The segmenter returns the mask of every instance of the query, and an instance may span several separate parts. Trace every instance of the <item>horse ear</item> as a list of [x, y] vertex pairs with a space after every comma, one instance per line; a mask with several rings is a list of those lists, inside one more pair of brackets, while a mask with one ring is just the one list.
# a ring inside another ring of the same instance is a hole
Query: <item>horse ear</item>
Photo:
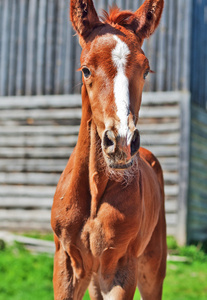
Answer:
[[81, 37], [86, 38], [91, 32], [94, 28], [100, 24], [100, 20], [99, 19], [92, 0], [71, 0], [70, 5], [70, 17], [74, 28]]
[[139, 9], [135, 12], [136, 20], [136, 22], [134, 19], [135, 30], [136, 34], [140, 37], [142, 41], [146, 38], [148, 38], [154, 32], [158, 25], [161, 18], [162, 13], [164, 5], [164, 0], [145, 0], [145, 1]]

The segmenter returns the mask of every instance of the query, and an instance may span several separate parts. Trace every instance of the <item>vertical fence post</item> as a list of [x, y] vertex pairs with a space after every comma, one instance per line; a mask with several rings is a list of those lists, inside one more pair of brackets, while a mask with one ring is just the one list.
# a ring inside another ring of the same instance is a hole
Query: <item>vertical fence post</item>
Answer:
[[55, 56], [55, 51], [56, 31], [56, 16], [55, 18], [56, 12], [56, 3], [52, 0], [48, 0], [48, 5], [47, 18], [46, 22], [47, 22], [46, 28], [47, 27], [46, 43], [46, 47], [45, 68], [45, 94], [53, 94], [54, 92], [54, 76]]
[[29, 2], [28, 15], [28, 28], [26, 40], [27, 45], [26, 62], [26, 77], [25, 94], [27, 95], [31, 95], [35, 94], [36, 90], [36, 76], [37, 48], [37, 32], [38, 10], [38, 0], [30, 0]]
[[18, 0], [13, 0], [10, 14], [11, 14], [11, 25], [10, 40], [9, 59], [9, 71], [8, 69], [9, 75], [8, 84], [8, 88], [7, 92], [9, 96], [11, 95], [15, 95], [16, 91], [15, 79], [16, 77], [17, 57], [17, 47], [18, 27], [18, 15], [19, 11]]
[[24, 95], [25, 91], [25, 80], [26, 60], [26, 43], [27, 29], [27, 25], [28, 1], [26, 0], [23, 0], [19, 1], [20, 8], [19, 9], [19, 23], [18, 40], [17, 59], [17, 63], [16, 84], [16, 94], [19, 95]]
[[37, 33], [38, 31], [37, 42], [37, 61], [36, 80], [36, 85], [37, 95], [41, 95], [45, 93], [45, 71], [46, 45], [46, 28], [47, 4], [47, 0], [41, 0], [39, 3], [39, 9], [38, 16], [39, 14], [38, 23], [38, 28]]
[[9, 72], [8, 73], [9, 67], [9, 57], [10, 37], [10, 33], [11, 19], [10, 21], [11, 16], [10, 12], [11, 8], [11, 1], [5, 1], [4, 4], [3, 8], [2, 25], [2, 31], [1, 56], [0, 83], [0, 87], [1, 95], [3, 96], [7, 95], [8, 86], [8, 82]]
[[181, 245], [185, 245], [187, 240], [187, 224], [188, 202], [188, 197], [189, 175], [189, 171], [190, 149], [190, 123], [191, 119], [190, 112], [190, 97], [191, 97], [189, 93], [183, 93], [183, 96], [180, 102], [180, 115], [181, 113], [180, 120], [180, 128], [181, 132], [180, 141], [179, 174], [179, 187], [178, 210], [178, 214], [177, 231], [176, 229], [177, 235], [177, 242]]

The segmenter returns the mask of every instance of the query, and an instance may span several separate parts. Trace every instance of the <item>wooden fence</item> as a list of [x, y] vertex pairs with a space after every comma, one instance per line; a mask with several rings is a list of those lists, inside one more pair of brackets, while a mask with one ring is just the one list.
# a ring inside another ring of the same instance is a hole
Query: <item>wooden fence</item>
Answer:
[[195, 105], [192, 106], [191, 115], [192, 122], [191, 125], [191, 151], [190, 170], [189, 193], [188, 216], [188, 242], [197, 241], [207, 241], [207, 190], [206, 186], [207, 180], [207, 112], [203, 109]]
[[[81, 73], [75, 71], [79, 66], [80, 47], [69, 22], [69, 0], [0, 0], [0, 95], [20, 95], [65, 94], [80, 93]], [[145, 42], [143, 47], [146, 54], [150, 61], [151, 69], [155, 71], [156, 75], [150, 75], [145, 88], [146, 91], [160, 91], [189, 90], [190, 72], [190, 45], [192, 0], [174, 0], [170, 1], [165, 1], [165, 8], [161, 23], [155, 35]], [[142, 4], [143, 0], [94, 0], [97, 9], [100, 15], [102, 8], [107, 9], [109, 5], [115, 4], [124, 9], [130, 9], [134, 11]]]
[[193, 8], [192, 20], [193, 24], [192, 39], [192, 52], [191, 59], [192, 63], [191, 82], [192, 101], [191, 112], [191, 130], [190, 153], [189, 193], [188, 200], [188, 223], [187, 238], [188, 242], [197, 241], [203, 241], [207, 240], [207, 190], [206, 186], [207, 180], [207, 0], [193, 0]]
[[191, 60], [192, 64], [191, 79], [191, 83], [192, 101], [199, 106], [207, 111], [207, 0], [193, 0], [193, 8], [192, 21], [193, 25], [192, 36], [192, 51]]
[[[81, 99], [79, 95], [64, 95], [59, 96], [17, 97], [0, 98], [0, 203], [0, 229], [7, 229], [20, 231], [33, 229], [50, 230], [50, 210], [56, 185], [77, 140], [81, 115]], [[182, 145], [182, 141], [186, 138], [186, 128], [189, 128], [189, 123], [183, 122], [183, 116], [188, 115], [189, 95], [184, 93], [144, 93], [138, 128], [141, 134], [141, 144], [149, 149], [158, 156], [164, 171], [166, 199], [166, 208], [168, 233], [176, 236], [178, 231], [184, 231], [182, 223], [185, 217], [186, 187], [185, 165], [187, 161], [185, 150]], [[187, 100], [187, 106], [183, 105]]]

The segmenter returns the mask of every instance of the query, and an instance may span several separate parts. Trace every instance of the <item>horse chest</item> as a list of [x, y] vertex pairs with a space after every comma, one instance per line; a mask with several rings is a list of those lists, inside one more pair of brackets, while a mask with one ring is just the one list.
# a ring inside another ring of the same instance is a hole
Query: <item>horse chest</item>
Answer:
[[90, 218], [86, 223], [83, 229], [83, 236], [87, 232], [89, 242], [88, 246], [90, 250], [95, 257], [99, 256], [100, 257], [105, 250], [110, 248], [117, 249], [115, 248], [123, 249], [124, 252], [131, 241], [136, 237], [137, 233], [139, 227], [140, 217], [139, 211], [137, 203], [133, 203], [135, 199], [128, 199], [127, 196], [124, 200], [122, 196], [114, 198], [108, 197], [103, 197], [102, 202], [100, 206], [97, 214], [95, 218]]

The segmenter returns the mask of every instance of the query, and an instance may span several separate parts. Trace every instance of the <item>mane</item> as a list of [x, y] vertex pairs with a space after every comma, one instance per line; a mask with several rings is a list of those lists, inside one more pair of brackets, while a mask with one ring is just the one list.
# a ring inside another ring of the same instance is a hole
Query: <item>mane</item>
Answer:
[[116, 6], [113, 7], [110, 7], [109, 12], [109, 14], [107, 11], [103, 10], [103, 16], [101, 17], [101, 21], [102, 19], [103, 23], [105, 23], [112, 24], [110, 25], [117, 24], [122, 26], [126, 26], [130, 23], [128, 21], [130, 17], [134, 16], [134, 13], [128, 10], [122, 11]]

